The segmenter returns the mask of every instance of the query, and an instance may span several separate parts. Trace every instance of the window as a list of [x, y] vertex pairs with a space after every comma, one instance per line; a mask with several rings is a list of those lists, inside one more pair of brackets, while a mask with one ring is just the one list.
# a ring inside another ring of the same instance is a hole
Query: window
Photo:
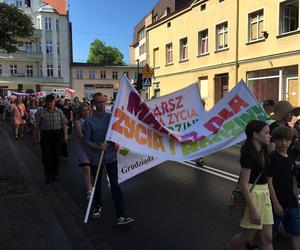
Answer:
[[25, 7], [29, 7], [30, 9], [31, 5], [31, 0], [25, 0], [25, 4], [24, 2]]
[[[281, 88], [280, 85], [280, 74], [279, 69], [268, 69], [264, 70], [248, 72], [247, 73], [247, 83], [250, 90], [256, 97], [258, 101], [264, 101], [268, 99], [271, 99], [275, 101], [281, 100], [279, 98], [279, 93]], [[283, 93], [287, 94], [287, 89], [283, 87]]]
[[57, 42], [57, 54], [60, 54], [60, 44], [61, 43]]
[[51, 30], [52, 28], [52, 19], [48, 17], [45, 17], [45, 29], [47, 30]]
[[249, 16], [249, 41], [253, 41], [264, 38], [263, 37], [263, 33], [264, 19], [264, 14], [263, 10], [261, 10], [254, 13], [251, 13]]
[[13, 75], [17, 74], [17, 65], [10, 65], [10, 69], [11, 75]]
[[41, 24], [41, 18], [38, 17], [37, 20], [37, 29], [42, 29]]
[[226, 0], [219, 0], [219, 3], [221, 3], [225, 1]]
[[206, 4], [202, 4], [201, 6], [200, 4], [200, 11], [202, 11], [206, 10]]
[[158, 67], [159, 65], [159, 48], [155, 48], [153, 51], [153, 61], [154, 67]]
[[184, 38], [180, 40], [180, 58], [181, 62], [183, 60], [187, 60], [188, 58], [188, 39], [186, 38]]
[[168, 22], [167, 24], [167, 28], [170, 28], [171, 26], [171, 22]]
[[89, 79], [95, 79], [95, 71], [89, 71]]
[[53, 48], [52, 41], [47, 41], [46, 44], [46, 53], [48, 54], [52, 54], [53, 52]]
[[0, 63], [0, 77], [2, 74], [2, 65]]
[[43, 77], [43, 67], [44, 66], [40, 65], [40, 76]]
[[49, 77], [53, 77], [53, 65], [47, 65], [47, 76]]
[[153, 16], [153, 22], [156, 22], [158, 19], [158, 15], [157, 14]]
[[292, 0], [294, 1], [286, 1], [280, 4], [280, 34], [282, 34], [294, 31], [298, 29], [299, 12], [298, 8], [299, 4], [299, 1]]
[[33, 77], [33, 65], [26, 65], [26, 77]]
[[216, 103], [221, 99], [228, 93], [229, 85], [229, 77], [228, 73], [224, 74], [215, 75], [214, 79], [215, 83], [215, 103]]
[[112, 78], [114, 79], [118, 79], [118, 72], [112, 72]]
[[144, 28], [138, 32], [138, 41], [140, 41], [145, 38], [145, 29]]
[[166, 45], [166, 64], [170, 64], [173, 63], [173, 48], [172, 43], [170, 43]]
[[201, 31], [198, 33], [198, 55], [204, 55], [208, 53], [208, 29]]
[[58, 66], [58, 77], [61, 77], [61, 68], [62, 67]]
[[100, 74], [100, 78], [102, 79], [106, 79], [106, 71], [101, 71]]
[[127, 77], [128, 79], [129, 77], [129, 72], [124, 72], [124, 73]]
[[81, 70], [77, 70], [76, 75], [77, 75], [77, 79], [82, 79], [83, 78], [83, 74]]
[[199, 86], [201, 97], [202, 98], [207, 98], [209, 97], [208, 92], [209, 87], [208, 84], [208, 77], [200, 77], [199, 80]]
[[143, 44], [139, 47], [139, 55], [141, 55], [145, 53], [146, 51], [146, 44], [145, 43]]
[[216, 50], [222, 50], [228, 48], [228, 23], [226, 22], [221, 24], [220, 24], [216, 26], [216, 32], [217, 40], [216, 38], [217, 43], [216, 46]]
[[28, 52], [32, 52], [32, 42], [25, 42], [25, 50]]
[[16, 0], [15, 4], [17, 8], [18, 7], [22, 7], [22, 0]]
[[56, 19], [56, 30], [59, 31], [59, 19]]
[[164, 15], [167, 16], [171, 14], [171, 8], [169, 7], [167, 7], [164, 12]]

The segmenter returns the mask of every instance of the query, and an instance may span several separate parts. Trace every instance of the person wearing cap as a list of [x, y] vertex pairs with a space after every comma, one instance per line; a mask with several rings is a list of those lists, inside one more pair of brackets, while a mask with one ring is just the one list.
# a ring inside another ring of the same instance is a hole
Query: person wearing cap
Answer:
[[[288, 123], [292, 121], [294, 115], [295, 116], [299, 116], [300, 114], [300, 107], [293, 107], [288, 101], [285, 100], [279, 101], [274, 105], [274, 114], [270, 116], [270, 119], [276, 120], [269, 126], [270, 128], [270, 135], [276, 127], [282, 126], [289, 127]], [[275, 144], [271, 141], [269, 148], [270, 153], [271, 152], [275, 150]], [[292, 149], [290, 146], [289, 151], [290, 153]]]

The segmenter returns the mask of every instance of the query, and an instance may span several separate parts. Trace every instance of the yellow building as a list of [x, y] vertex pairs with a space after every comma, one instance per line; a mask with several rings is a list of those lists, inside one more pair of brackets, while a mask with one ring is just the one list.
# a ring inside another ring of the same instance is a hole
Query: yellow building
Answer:
[[74, 96], [78, 96], [81, 101], [83, 97], [91, 99], [94, 93], [99, 92], [103, 94], [108, 96], [109, 100], [116, 92], [120, 83], [120, 78], [125, 74], [127, 75], [128, 79], [132, 82], [136, 79], [137, 69], [136, 65], [106, 65], [87, 63], [77, 63], [73, 62], [71, 66], [72, 78], [71, 84], [71, 88], [75, 90]]
[[269, 99], [278, 100], [287, 99], [294, 105], [300, 105], [300, 87], [298, 83], [299, 74], [298, 65], [300, 61], [300, 49], [299, 0], [195, 0], [186, 8], [153, 24], [147, 28], [148, 54], [149, 65], [154, 69], [153, 87], [149, 91], [149, 95], [164, 95], [198, 81], [201, 94], [207, 104], [207, 108], [211, 108], [220, 99], [242, 78], [260, 102]]

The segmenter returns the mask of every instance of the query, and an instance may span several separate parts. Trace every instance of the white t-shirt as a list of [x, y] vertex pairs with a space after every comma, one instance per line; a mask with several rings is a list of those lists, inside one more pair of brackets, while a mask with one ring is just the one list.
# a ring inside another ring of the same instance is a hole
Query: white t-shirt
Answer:
[[35, 124], [35, 114], [37, 113], [37, 109], [36, 108], [34, 109], [30, 109], [30, 122], [34, 124]]

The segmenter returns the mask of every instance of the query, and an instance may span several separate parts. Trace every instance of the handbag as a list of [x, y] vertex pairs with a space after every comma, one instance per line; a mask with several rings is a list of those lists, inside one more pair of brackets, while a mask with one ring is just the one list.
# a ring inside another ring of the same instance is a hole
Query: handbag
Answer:
[[20, 110], [18, 105], [16, 103], [17, 109], [18, 107], [19, 112], [21, 115], [23, 120], [26, 120], [26, 115], [22, 115], [21, 111]]
[[[227, 207], [229, 211], [230, 216], [236, 219], [240, 219], [243, 217], [246, 207], [246, 202], [240, 189], [239, 184], [240, 179], [239, 179], [236, 187], [232, 192], [230, 199], [227, 205]], [[256, 179], [253, 185], [250, 190], [250, 194], [252, 192], [254, 188], [261, 176], [262, 176], [263, 172], [262, 171]]]

